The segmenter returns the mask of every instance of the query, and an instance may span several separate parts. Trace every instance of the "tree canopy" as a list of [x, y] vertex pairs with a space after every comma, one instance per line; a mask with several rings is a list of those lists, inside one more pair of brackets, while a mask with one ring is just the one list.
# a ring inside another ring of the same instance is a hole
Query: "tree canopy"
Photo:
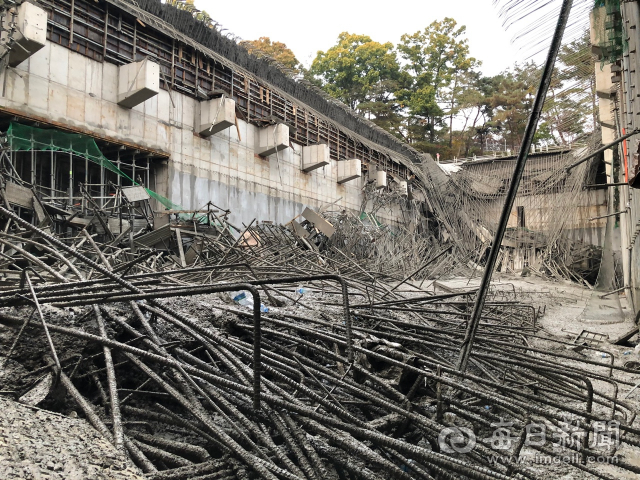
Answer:
[[282, 42], [273, 41], [268, 37], [261, 37], [257, 40], [245, 41], [240, 42], [240, 45], [244, 46], [249, 52], [257, 56], [267, 56], [273, 59], [288, 69], [295, 74], [303, 73], [304, 68], [295, 56], [295, 54]]
[[[402, 35], [397, 45], [375, 41], [368, 35], [343, 32], [338, 36], [336, 44], [325, 51], [318, 51], [308, 71], [304, 69], [287, 46], [266, 37], [243, 43], [252, 51], [263, 52], [295, 72], [299, 73], [378, 125], [407, 142], [420, 151], [438, 154], [444, 159], [485, 153], [489, 150], [516, 150], [520, 145], [541, 74], [541, 67], [533, 62], [517, 64], [494, 76], [485, 76], [480, 71], [481, 62], [471, 56], [465, 28], [450, 17], [432, 22], [419, 32]], [[562, 47], [535, 140], [538, 144], [557, 145], [570, 144], [596, 127], [596, 100], [593, 62], [588, 33], [583, 37]]]
[[383, 44], [373, 41], [370, 36], [353, 34], [344, 32], [339, 35], [337, 44], [325, 52], [319, 51], [310, 68], [310, 73], [318, 79], [323, 88], [333, 96], [341, 100], [352, 108], [357, 109], [361, 104], [374, 101], [384, 101], [395, 89], [400, 76], [400, 69], [393, 45], [389, 42]]

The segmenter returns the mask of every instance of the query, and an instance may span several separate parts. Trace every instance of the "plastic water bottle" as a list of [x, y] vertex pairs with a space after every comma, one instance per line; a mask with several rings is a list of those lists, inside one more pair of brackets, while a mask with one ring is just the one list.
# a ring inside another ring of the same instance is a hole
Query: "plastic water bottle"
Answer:
[[236, 303], [240, 305], [249, 307], [253, 307], [253, 296], [246, 291], [239, 291], [234, 295], [233, 300]]
[[308, 293], [309, 293], [309, 291], [308, 289], [303, 287], [304, 286], [299, 286], [295, 289], [295, 293], [300, 294], [298, 295], [302, 295]]
[[[245, 291], [240, 291], [235, 293], [233, 297], [233, 301], [237, 304], [251, 308], [253, 308], [254, 303], [253, 300], [253, 296], [249, 292]], [[268, 313], [270, 309], [262, 303], [260, 305], [260, 311], [263, 313]]]

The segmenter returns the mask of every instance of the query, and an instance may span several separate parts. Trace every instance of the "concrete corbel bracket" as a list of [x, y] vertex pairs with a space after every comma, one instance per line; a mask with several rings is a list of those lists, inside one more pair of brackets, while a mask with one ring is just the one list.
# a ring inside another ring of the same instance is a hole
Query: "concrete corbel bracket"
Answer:
[[337, 184], [343, 184], [352, 180], [360, 178], [362, 174], [362, 163], [360, 159], [347, 159], [349, 160], [337, 161]]
[[402, 180], [398, 182], [399, 186], [399, 190], [402, 196], [408, 196], [408, 182], [403, 180]]
[[118, 105], [125, 108], [132, 108], [151, 98], [159, 93], [159, 65], [145, 59], [139, 62], [135, 62], [118, 67]]
[[200, 120], [198, 128], [198, 133], [202, 136], [210, 136], [235, 125], [236, 120], [235, 101], [223, 96], [222, 97], [206, 101], [200, 103]]
[[388, 183], [387, 182], [387, 172], [382, 170], [377, 170], [376, 173], [376, 188], [383, 188], [387, 187]]
[[[4, 57], [8, 53], [8, 66], [15, 67], [30, 57], [45, 46], [46, 40], [47, 14], [45, 10], [34, 4], [25, 2], [17, 8], [16, 22], [16, 30], [8, 28], [3, 29], [0, 35], [1, 39], [0, 53], [0, 57]], [[4, 12], [3, 17], [3, 24], [6, 25], [13, 21], [12, 17], [16, 10], [13, 8]]]
[[330, 150], [327, 144], [317, 144], [319, 145], [303, 146], [302, 151], [302, 171], [307, 173], [330, 164]]
[[285, 149], [289, 147], [289, 127], [284, 124], [276, 124], [274, 125], [270, 125], [260, 129], [256, 138], [255, 153], [261, 156], [268, 156]]

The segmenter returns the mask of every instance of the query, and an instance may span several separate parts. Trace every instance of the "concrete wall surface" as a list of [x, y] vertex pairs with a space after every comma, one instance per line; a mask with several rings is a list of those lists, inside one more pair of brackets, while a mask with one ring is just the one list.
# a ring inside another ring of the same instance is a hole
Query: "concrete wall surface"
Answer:
[[[361, 177], [339, 185], [336, 161], [309, 173], [302, 172], [302, 147], [295, 144], [266, 158], [255, 155], [260, 129], [237, 118], [237, 124], [206, 138], [194, 133], [200, 125], [201, 103], [194, 98], [161, 89], [157, 95], [130, 109], [118, 106], [118, 66], [95, 61], [47, 40], [46, 46], [15, 68], [7, 68], [2, 74], [4, 87], [0, 101], [0, 108], [91, 133], [144, 148], [165, 152], [171, 157], [167, 165], [156, 168], [155, 191], [187, 209], [198, 208], [210, 200], [220, 207], [233, 211], [236, 221], [267, 220], [286, 222], [301, 212], [303, 206], [318, 207], [335, 201], [336, 207], [359, 212], [362, 201], [362, 188], [366, 179]], [[399, 219], [399, 207], [378, 212], [379, 221], [393, 223]]]
[[[524, 207], [526, 229], [535, 232], [555, 232], [558, 228], [563, 228], [563, 236], [574, 240], [601, 247], [604, 245], [604, 235], [606, 223], [606, 218], [589, 221], [590, 218], [599, 217], [607, 214], [607, 198], [606, 190], [600, 189], [598, 190], [589, 190], [586, 194], [577, 196], [573, 193], [520, 196], [516, 198], [507, 227], [515, 229], [518, 225], [518, 218], [517, 207]], [[496, 202], [487, 211], [487, 223], [493, 226], [497, 225], [502, 209], [502, 202]], [[566, 207], [571, 204], [571, 208]]]

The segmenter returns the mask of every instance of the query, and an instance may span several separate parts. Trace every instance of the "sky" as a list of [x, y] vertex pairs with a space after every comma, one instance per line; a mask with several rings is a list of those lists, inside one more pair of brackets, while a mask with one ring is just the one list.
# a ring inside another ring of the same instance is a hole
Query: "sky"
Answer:
[[306, 67], [310, 65], [318, 50], [325, 51], [335, 45], [339, 34], [344, 31], [356, 34], [366, 34], [379, 43], [391, 42], [397, 46], [402, 34], [422, 30], [435, 20], [451, 17], [460, 25], [466, 25], [471, 55], [484, 63], [480, 69], [484, 75], [495, 75], [514, 64], [519, 57], [518, 48], [510, 42], [515, 32], [505, 31], [492, 0], [397, 0], [391, 3], [374, 0], [318, 0], [311, 2], [289, 0], [265, 1], [247, 0], [224, 2], [213, 0], [194, 0], [198, 9], [207, 11], [211, 17], [229, 31], [245, 40], [254, 40], [264, 36], [285, 43]]

